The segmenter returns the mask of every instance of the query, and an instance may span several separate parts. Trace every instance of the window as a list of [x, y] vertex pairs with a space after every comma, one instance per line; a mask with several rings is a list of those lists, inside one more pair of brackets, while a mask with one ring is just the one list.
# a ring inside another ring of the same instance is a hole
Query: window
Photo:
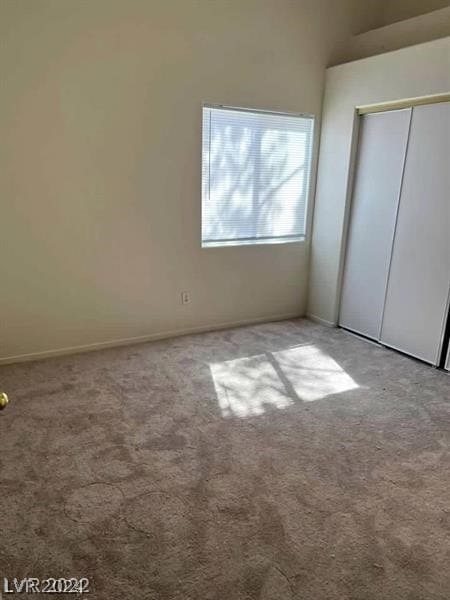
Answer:
[[202, 247], [247, 244], [298, 241], [305, 238], [306, 220], [306, 209], [310, 176], [314, 118], [307, 116], [299, 116], [221, 107], [203, 106], [202, 182]]

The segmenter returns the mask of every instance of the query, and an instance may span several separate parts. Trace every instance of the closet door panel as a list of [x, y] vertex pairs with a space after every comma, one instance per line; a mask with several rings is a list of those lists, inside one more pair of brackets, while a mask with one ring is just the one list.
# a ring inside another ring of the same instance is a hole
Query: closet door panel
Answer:
[[449, 147], [450, 139], [450, 103], [444, 103], [414, 107], [413, 112], [394, 242], [387, 291], [381, 338], [381, 342], [436, 365], [443, 330], [450, 276], [450, 192], [449, 179], [450, 157]]
[[411, 109], [406, 109], [365, 115], [361, 117], [359, 143], [344, 273], [339, 322], [341, 326], [375, 339], [379, 339], [389, 264], [409, 128]]

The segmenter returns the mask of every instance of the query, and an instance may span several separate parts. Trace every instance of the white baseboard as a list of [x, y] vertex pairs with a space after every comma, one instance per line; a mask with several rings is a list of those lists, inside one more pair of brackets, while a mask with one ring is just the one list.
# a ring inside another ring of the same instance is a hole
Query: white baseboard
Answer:
[[334, 328], [337, 327], [337, 323], [332, 322], [324, 319], [313, 314], [307, 312], [306, 317], [312, 321], [320, 324], [325, 326]]
[[82, 353], [115, 347], [131, 345], [176, 337], [192, 334], [219, 331], [221, 330], [255, 324], [272, 322], [300, 318], [304, 316], [297, 313], [285, 313], [287, 314], [272, 315], [251, 319], [199, 326], [188, 328], [178, 329], [140, 336], [113, 340], [43, 351], [0, 358], [0, 365], [39, 360], [54, 357]]

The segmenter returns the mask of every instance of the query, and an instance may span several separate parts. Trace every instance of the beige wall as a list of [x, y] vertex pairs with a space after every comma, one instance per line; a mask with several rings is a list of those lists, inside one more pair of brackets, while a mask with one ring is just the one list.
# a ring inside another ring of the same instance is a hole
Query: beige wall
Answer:
[[334, 64], [339, 64], [387, 52], [449, 36], [450, 32], [450, 6], [437, 10], [375, 29], [353, 36], [342, 47], [340, 51], [334, 53]]
[[[308, 243], [209, 249], [200, 249], [200, 154], [202, 101], [320, 114], [324, 69], [335, 47], [366, 18], [358, 0], [298, 0], [3, 0], [0, 4], [0, 172], [1, 230], [0, 359], [138, 337], [209, 327], [220, 324], [304, 313], [308, 272]], [[192, 304], [181, 306], [180, 290], [191, 292]]]
[[411, 18], [423, 14], [444, 8], [450, 6], [450, 0], [387, 0], [385, 3], [383, 13], [383, 24], [388, 24]]
[[356, 5], [354, 11], [355, 21], [353, 29], [353, 34], [359, 34], [416, 17], [420, 15], [428, 14], [450, 6], [450, 0], [366, 0]]
[[311, 265], [308, 314], [330, 324], [336, 324], [338, 317], [341, 274], [351, 187], [351, 157], [356, 128], [355, 106], [450, 92], [450, 37], [439, 40], [334, 67], [327, 70], [320, 145], [320, 150], [311, 253]]

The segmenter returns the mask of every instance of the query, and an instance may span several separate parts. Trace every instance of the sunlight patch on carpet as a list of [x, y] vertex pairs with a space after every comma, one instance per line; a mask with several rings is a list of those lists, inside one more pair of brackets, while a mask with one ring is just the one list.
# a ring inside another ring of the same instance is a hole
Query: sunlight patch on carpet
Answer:
[[318, 400], [331, 395], [349, 391], [360, 387], [333, 358], [326, 354], [314, 345], [308, 345], [272, 353], [275, 359], [284, 373], [291, 383], [299, 399], [308, 402]]
[[219, 405], [223, 416], [228, 417], [234, 416], [241, 417], [246, 417], [263, 414], [269, 406], [278, 409], [283, 409], [293, 404], [293, 400], [287, 392], [274, 367], [265, 354], [253, 356], [212, 364], [210, 366]]
[[309, 402], [358, 388], [358, 384], [351, 378], [337, 362], [314, 345], [306, 345], [272, 353], [268, 352], [252, 356], [211, 364], [210, 368], [221, 413], [225, 417], [247, 417], [261, 415], [270, 410], [284, 409], [299, 401]]

